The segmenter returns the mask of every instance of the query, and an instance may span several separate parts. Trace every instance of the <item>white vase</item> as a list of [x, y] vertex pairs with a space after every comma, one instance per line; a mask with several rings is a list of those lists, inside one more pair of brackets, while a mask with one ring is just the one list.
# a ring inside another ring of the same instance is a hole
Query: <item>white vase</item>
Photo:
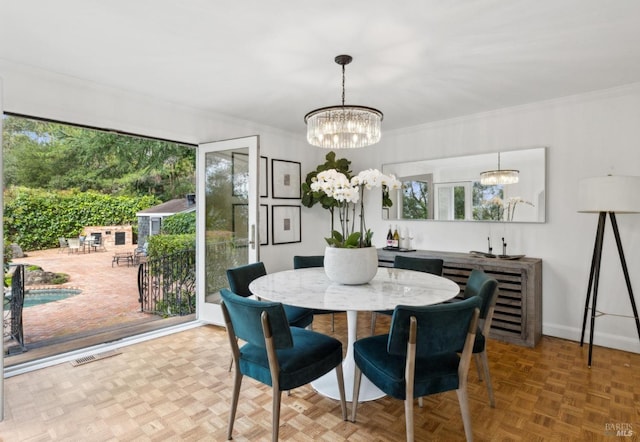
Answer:
[[347, 285], [356, 285], [368, 283], [376, 274], [378, 266], [378, 257], [376, 247], [352, 248], [344, 248], [326, 247], [324, 258], [324, 267], [326, 275], [331, 281]]

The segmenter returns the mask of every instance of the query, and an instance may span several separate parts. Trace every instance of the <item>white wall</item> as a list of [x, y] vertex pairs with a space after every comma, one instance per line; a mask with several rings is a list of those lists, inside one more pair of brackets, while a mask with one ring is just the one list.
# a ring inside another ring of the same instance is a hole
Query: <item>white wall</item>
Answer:
[[[511, 254], [521, 253], [543, 259], [543, 333], [579, 341], [598, 215], [577, 213], [578, 180], [587, 177], [608, 175], [640, 175], [640, 83], [630, 86], [544, 102], [415, 127], [408, 130], [384, 133], [382, 141], [377, 145], [348, 156], [354, 160], [354, 171], [387, 163], [417, 159], [429, 159], [547, 145], [547, 222], [543, 224], [518, 224], [405, 221], [398, 222], [400, 229], [409, 228], [415, 237], [412, 246], [423, 249], [463, 252], [486, 249], [487, 236], [491, 236], [494, 248], [499, 250], [500, 238], [504, 236]], [[631, 308], [610, 224], [607, 224], [597, 310], [623, 315], [631, 315]], [[640, 339], [633, 319], [605, 315], [596, 320], [594, 343], [640, 353]], [[640, 291], [640, 214], [624, 214], [617, 217], [632, 285], [637, 295]], [[367, 223], [376, 230], [375, 241], [378, 246], [383, 245], [388, 222], [381, 219], [379, 205], [367, 209]]]
[[[495, 248], [503, 235], [507, 240], [509, 253], [520, 253], [544, 259], [543, 330], [545, 334], [579, 340], [597, 219], [596, 215], [576, 213], [577, 182], [582, 178], [609, 174], [640, 175], [640, 84], [626, 87], [450, 120], [394, 132], [385, 132], [379, 145], [359, 150], [338, 152], [338, 156], [352, 159], [354, 171], [387, 163], [417, 159], [429, 159], [547, 145], [547, 222], [543, 224], [514, 224], [442, 222], [398, 222], [400, 227], [410, 227], [415, 237], [413, 246], [425, 249], [465, 252], [486, 247], [486, 237], [491, 235]], [[302, 178], [324, 160], [325, 151], [308, 145], [304, 139], [304, 126], [295, 134], [181, 106], [67, 77], [6, 63], [0, 60], [0, 75], [4, 80], [4, 109], [10, 112], [124, 131], [185, 142], [195, 143], [260, 134], [261, 154], [268, 157], [302, 162]], [[290, 268], [293, 254], [322, 254], [329, 224], [328, 213], [319, 208], [309, 209], [302, 207], [302, 243], [263, 247], [261, 256], [270, 272]], [[606, 234], [598, 308], [608, 313], [629, 314], [630, 305], [609, 225]], [[596, 344], [640, 352], [640, 345], [633, 319], [605, 316], [596, 320]], [[640, 293], [640, 215], [619, 215], [618, 220], [633, 286]], [[382, 220], [378, 198], [368, 198], [367, 223], [377, 232], [373, 239], [379, 247], [383, 245], [388, 222]], [[262, 204], [287, 204], [293, 201], [268, 198]]]
[[[93, 83], [0, 60], [0, 78], [4, 79], [4, 111], [72, 123], [110, 129], [194, 144], [259, 134], [261, 155], [273, 158], [302, 162], [302, 178], [319, 163], [324, 161], [324, 152], [307, 144], [302, 122], [299, 134], [287, 133], [271, 127], [262, 126], [249, 122], [157, 100], [151, 97], [106, 87]], [[269, 272], [291, 268], [293, 254], [322, 253], [324, 249], [323, 240], [317, 233], [327, 228], [322, 211], [302, 207], [302, 243], [261, 247], [261, 256]], [[272, 204], [297, 204], [295, 200], [275, 200], [270, 197], [262, 199], [261, 204], [269, 204], [269, 212]]]

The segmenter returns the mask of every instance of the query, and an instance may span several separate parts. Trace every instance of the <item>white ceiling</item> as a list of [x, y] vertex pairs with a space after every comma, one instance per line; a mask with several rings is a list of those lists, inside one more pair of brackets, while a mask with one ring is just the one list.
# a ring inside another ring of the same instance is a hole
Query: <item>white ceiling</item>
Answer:
[[427, 122], [622, 85], [640, 81], [640, 0], [414, 0], [410, 1], [370, 0], [57, 0], [0, 0], [0, 55], [2, 59], [138, 93], [295, 132], [304, 131], [303, 115], [314, 108], [340, 103], [341, 71], [332, 59], [343, 52], [355, 57], [346, 70], [346, 103], [376, 107], [385, 114], [382, 130], [403, 128]]

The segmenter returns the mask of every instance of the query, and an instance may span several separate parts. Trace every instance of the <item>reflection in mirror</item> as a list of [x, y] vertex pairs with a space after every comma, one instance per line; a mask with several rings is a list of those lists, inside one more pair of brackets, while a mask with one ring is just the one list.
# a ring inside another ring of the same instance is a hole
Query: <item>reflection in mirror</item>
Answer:
[[519, 169], [519, 181], [513, 184], [481, 185], [480, 180], [481, 172], [498, 168], [498, 152], [486, 154], [440, 159], [388, 164], [383, 165], [382, 169], [384, 174], [394, 174], [402, 183], [402, 188], [391, 192], [389, 196], [393, 203], [391, 207], [383, 207], [383, 219], [439, 220], [526, 222], [545, 222], [545, 157], [546, 151], [544, 147], [537, 148], [500, 152], [500, 169]]

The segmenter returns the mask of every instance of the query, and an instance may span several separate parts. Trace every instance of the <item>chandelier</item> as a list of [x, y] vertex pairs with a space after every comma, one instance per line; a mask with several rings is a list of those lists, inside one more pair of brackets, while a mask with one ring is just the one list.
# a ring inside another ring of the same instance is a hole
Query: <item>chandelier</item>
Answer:
[[492, 185], [513, 184], [518, 182], [519, 178], [519, 171], [510, 169], [500, 169], [500, 153], [498, 153], [498, 169], [496, 170], [485, 171], [480, 174], [480, 183], [483, 185]]
[[369, 107], [354, 105], [345, 105], [345, 66], [352, 61], [352, 57], [348, 55], [340, 55], [335, 57], [335, 62], [342, 66], [342, 104], [313, 110], [305, 115], [304, 119], [307, 126], [307, 141], [312, 145], [329, 149], [358, 148], [368, 146], [379, 142], [381, 135], [381, 122], [384, 116], [379, 110]]

